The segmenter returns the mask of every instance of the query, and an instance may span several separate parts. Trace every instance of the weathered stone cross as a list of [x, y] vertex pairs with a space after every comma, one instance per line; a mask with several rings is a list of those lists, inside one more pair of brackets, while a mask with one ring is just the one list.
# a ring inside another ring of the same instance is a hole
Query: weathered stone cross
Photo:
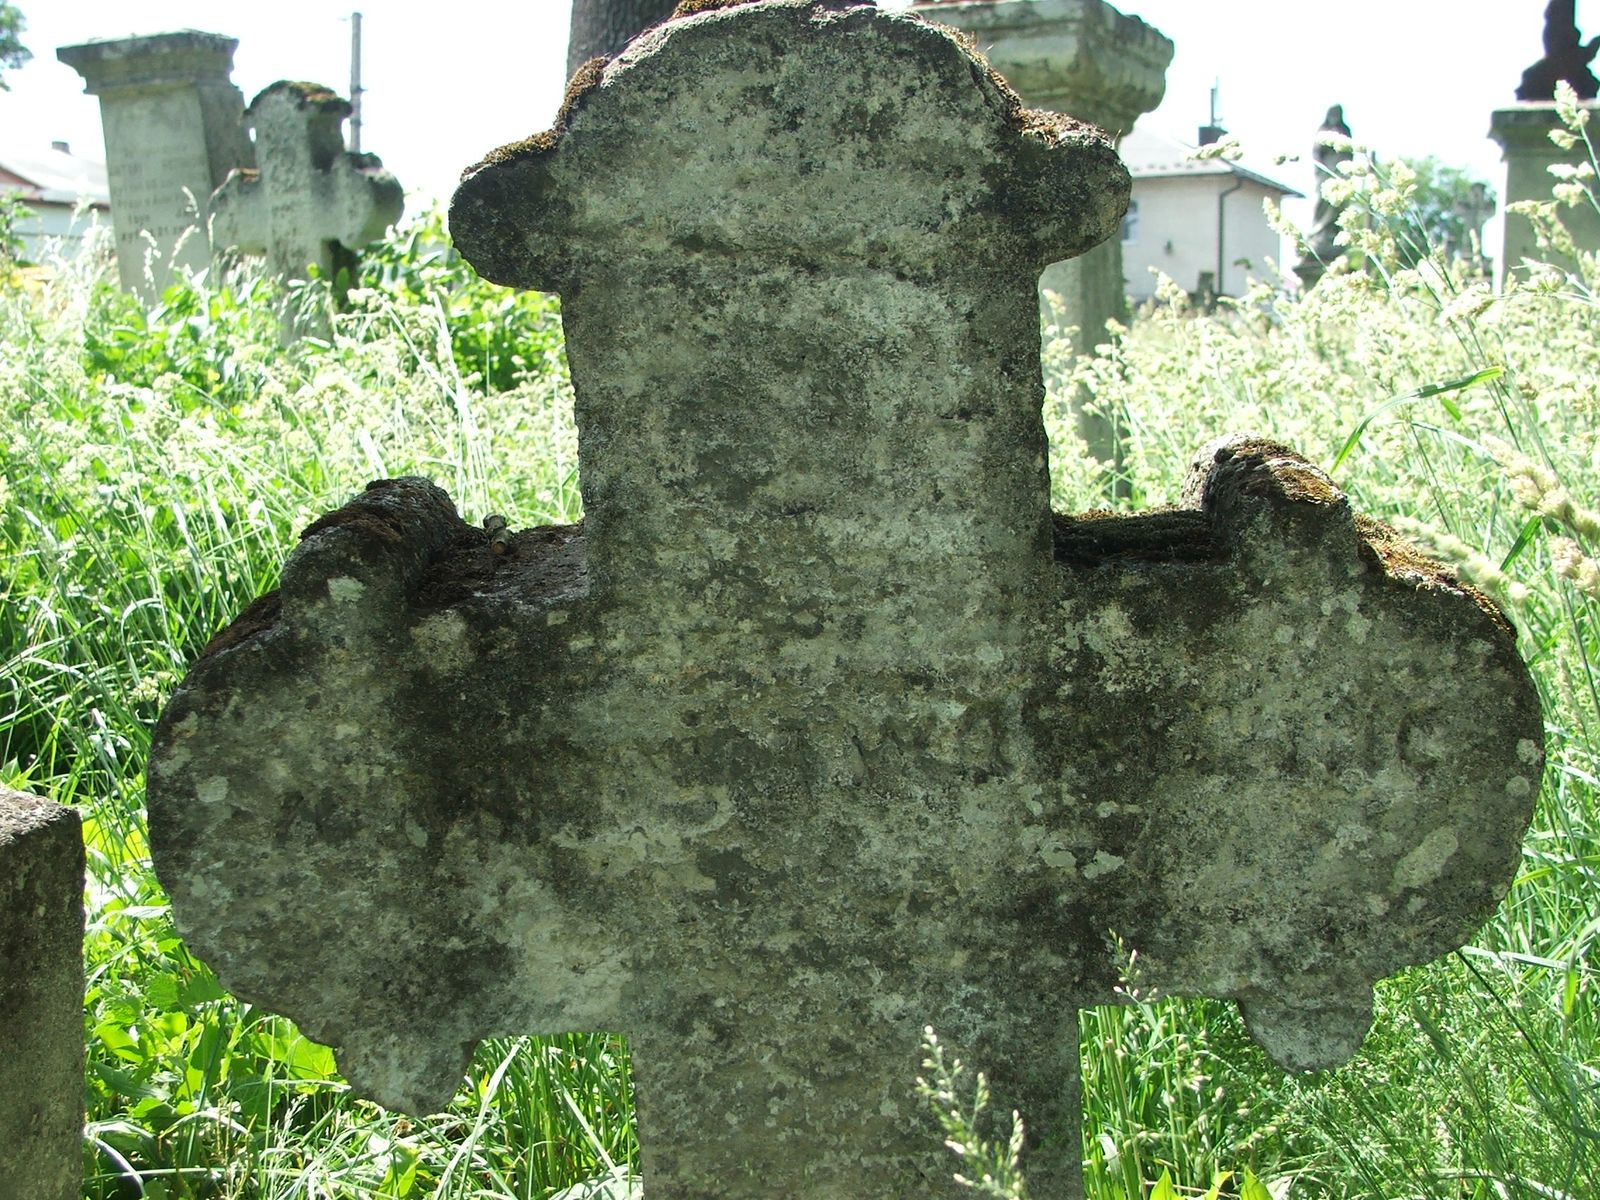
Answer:
[[379, 237], [401, 216], [403, 188], [374, 155], [346, 151], [340, 126], [351, 110], [349, 102], [317, 84], [281, 81], [263, 90], [245, 111], [245, 121], [254, 131], [258, 169], [234, 170], [212, 196], [213, 239], [217, 244], [267, 256], [268, 269], [285, 278], [305, 278], [313, 265], [331, 279], [340, 266], [354, 264], [354, 251]]
[[911, 1091], [926, 1023], [991, 1075], [999, 1104], [1032, 1122], [1026, 1165], [1038, 1197], [1075, 1196], [1081, 1187], [1076, 1009], [1117, 1000], [1121, 943], [1138, 954], [1145, 986], [1239, 999], [1255, 1036], [1287, 1067], [1330, 1065], [1354, 1052], [1368, 1023], [1371, 982], [1465, 940], [1507, 888], [1542, 770], [1541, 714], [1509, 629], [1492, 606], [1352, 510], [1325, 475], [1277, 445], [1236, 439], [1200, 456], [1183, 508], [1128, 518], [1064, 518], [1049, 512], [1035, 283], [1041, 265], [1080, 252], [1116, 229], [1129, 182], [1095, 130], [1028, 111], [946, 30], [869, 7], [768, 0], [670, 21], [578, 79], [556, 131], [495, 153], [466, 177], [451, 212], [458, 245], [490, 279], [560, 292], [577, 397], [586, 519], [580, 527], [527, 529], [496, 547], [425, 480], [383, 481], [309, 528], [272, 593], [216, 638], [163, 717], [149, 776], [152, 843], [181, 928], [230, 987], [332, 1044], [356, 1089], [401, 1109], [439, 1108], [481, 1037], [526, 1030], [620, 1029], [633, 1039], [646, 1197], [885, 1199], [952, 1195], [952, 1164]]

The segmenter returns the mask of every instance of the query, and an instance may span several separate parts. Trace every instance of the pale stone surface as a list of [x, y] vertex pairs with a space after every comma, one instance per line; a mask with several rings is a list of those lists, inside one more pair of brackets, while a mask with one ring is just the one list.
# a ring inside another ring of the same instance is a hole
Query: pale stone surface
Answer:
[[1492, 910], [1511, 879], [1543, 766], [1538, 700], [1500, 614], [1350, 507], [1324, 475], [1276, 445], [1237, 439], [1201, 454], [1182, 509], [1121, 518], [1073, 519], [1049, 512], [1036, 283], [1040, 269], [1113, 233], [1129, 188], [1108, 144], [1088, 130], [1026, 114], [954, 38], [902, 13], [772, 0], [691, 16], [654, 31], [575, 87], [556, 132], [498, 151], [467, 175], [451, 212], [457, 245], [488, 278], [561, 292], [580, 428], [584, 524], [519, 531], [503, 556], [426, 480], [384, 480], [309, 528], [273, 592], [215, 639], [160, 721], [148, 777], [153, 854], [182, 932], [232, 989], [338, 1048], [340, 1065], [361, 1093], [412, 1111], [443, 1105], [480, 1037], [532, 1030], [619, 1029], [633, 1040], [644, 1188], [650, 1199], [926, 1200], [967, 1194], [913, 1090], [925, 1024], [993, 1079], [997, 1111], [1023, 1110], [1033, 1195], [1080, 1195], [1077, 1007], [1117, 1002], [1125, 952], [1137, 952], [1142, 986], [1239, 999], [1255, 1036], [1287, 1067], [1329, 1066], [1353, 1053], [1368, 1025], [1372, 981], [1457, 946]]
[[84, 1107], [84, 1053], [82, 1019], [84, 972], [82, 959], [84, 856], [78, 813], [73, 809], [0, 787], [0, 1196], [31, 1200], [77, 1200], [82, 1185], [81, 1144]]
[[[1563, 128], [1553, 103], [1521, 102], [1493, 112], [1490, 135], [1501, 145], [1508, 172], [1502, 202], [1504, 217], [1504, 248], [1499, 275], [1503, 281], [1507, 273], [1524, 273], [1523, 259], [1553, 263], [1570, 269], [1576, 265], [1566, 257], [1538, 247], [1530, 220], [1511, 211], [1512, 203], [1525, 200], [1550, 201], [1556, 180], [1549, 172], [1551, 165], [1564, 164], [1575, 166], [1588, 161], [1587, 150], [1581, 140], [1573, 150], [1563, 150], [1549, 140], [1551, 131]], [[1579, 251], [1600, 252], [1600, 215], [1587, 203], [1562, 208], [1560, 216]], [[1591, 129], [1600, 128], [1600, 104], [1591, 102], [1580, 105], [1591, 113]]]
[[[1068, 114], [1100, 127], [1116, 142], [1132, 129], [1139, 116], [1157, 107], [1165, 93], [1165, 74], [1174, 54], [1174, 44], [1152, 26], [1099, 0], [940, 0], [913, 8], [926, 17], [970, 33], [978, 49], [1032, 107]], [[1127, 318], [1127, 291], [1120, 238], [1111, 237], [1080, 256], [1048, 265], [1040, 281], [1049, 320], [1063, 328], [1076, 328], [1072, 344], [1077, 353], [1089, 353], [1104, 340], [1107, 320]], [[1078, 430], [1092, 454], [1101, 461], [1117, 463], [1119, 454], [1111, 418], [1084, 408], [1082, 395], [1073, 400]]]
[[312, 265], [331, 279], [340, 267], [354, 267], [358, 249], [379, 237], [398, 220], [403, 209], [403, 189], [375, 155], [346, 151], [341, 125], [351, 111], [350, 103], [321, 85], [281, 80], [261, 92], [244, 112], [244, 121], [253, 131], [259, 168], [234, 171], [212, 197], [215, 243], [247, 253], [265, 255], [270, 271], [285, 278], [306, 278]]
[[151, 302], [158, 297], [180, 268], [198, 272], [210, 263], [211, 245], [205, 226], [209, 196], [233, 168], [254, 166], [254, 151], [241, 122], [244, 98], [230, 80], [236, 38], [188, 30], [126, 39], [97, 41], [58, 49], [57, 57], [85, 77], [87, 93], [99, 96], [119, 270], [123, 286]]
[[1100, 0], [944, 0], [912, 8], [928, 20], [950, 25], [972, 35], [978, 49], [1028, 104], [1068, 114], [1099, 126], [1115, 140], [1129, 132], [1139, 116], [1157, 107], [1165, 93], [1165, 73], [1174, 56], [1174, 43], [1151, 25]]

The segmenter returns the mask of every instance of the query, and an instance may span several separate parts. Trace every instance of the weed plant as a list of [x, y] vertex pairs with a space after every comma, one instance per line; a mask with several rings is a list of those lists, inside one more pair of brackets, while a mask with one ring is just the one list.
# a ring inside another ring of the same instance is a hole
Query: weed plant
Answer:
[[[0, 781], [80, 807], [88, 841], [86, 1198], [541, 1198], [636, 1155], [626, 1043], [608, 1034], [487, 1042], [451, 1108], [422, 1120], [394, 1116], [350, 1095], [327, 1053], [284, 1021], [228, 996], [176, 937], [145, 846], [142, 772], [155, 716], [204, 641], [274, 580], [298, 529], [376, 476], [419, 473], [439, 480], [471, 521], [498, 510], [520, 525], [579, 517], [571, 410], [555, 301], [484, 285], [451, 252], [435, 214], [370, 253], [345, 310], [325, 317], [329, 337], [283, 348], [273, 313], [328, 301], [318, 283], [290, 295], [244, 270], [177, 283], [150, 312], [118, 293], [87, 259], [24, 278], [0, 272]], [[1175, 502], [1190, 457], [1219, 433], [1266, 432], [1330, 468], [1358, 508], [1401, 526], [1499, 599], [1515, 622], [1545, 703], [1550, 766], [1521, 871], [1495, 918], [1464, 952], [1380, 985], [1374, 1034], [1349, 1067], [1294, 1077], [1270, 1068], [1230, 1004], [1148, 996], [1129, 978], [1127, 1004], [1083, 1013], [1086, 1181], [1100, 1199], [1593, 1200], [1600, 1194], [1600, 1016], [1595, 1007], [1600, 857], [1600, 515], [1593, 506], [1600, 474], [1600, 264], [1573, 253], [1574, 270], [1535, 268], [1501, 295], [1423, 244], [1407, 217], [1407, 180], [1358, 156], [1331, 187], [1346, 204], [1347, 257], [1305, 298], [1266, 283], [1206, 314], [1173, 287], [1094, 358], [1078, 361], [1046, 338], [1056, 506], [1069, 511], [1106, 505], [1106, 470], [1074, 440], [1067, 398], [1085, 394], [1120, 427], [1128, 505]], [[1025, 1196], [1008, 1137], [983, 1133], [985, 1093], [932, 1041], [922, 1087], [963, 1170], [983, 1194]], [[1559, 205], [1593, 202], [1592, 175], [1577, 169], [1534, 218], [1560, 249]], [[1567, 135], [1584, 139], [1583, 110], [1566, 99]]]

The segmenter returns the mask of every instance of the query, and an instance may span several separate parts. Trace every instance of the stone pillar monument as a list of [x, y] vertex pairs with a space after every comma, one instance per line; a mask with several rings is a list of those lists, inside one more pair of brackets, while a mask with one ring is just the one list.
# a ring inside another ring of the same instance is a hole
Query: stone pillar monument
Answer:
[[85, 78], [87, 93], [100, 98], [119, 270], [123, 286], [150, 302], [159, 296], [177, 268], [202, 269], [210, 264], [211, 247], [206, 225], [209, 196], [234, 168], [255, 166], [254, 150], [243, 124], [244, 98], [230, 78], [236, 38], [186, 29], [185, 31], [61, 47], [56, 56]]
[[[1153, 27], [1098, 0], [929, 0], [912, 9], [925, 18], [960, 29], [976, 37], [976, 47], [1030, 107], [1068, 114], [1098, 126], [1116, 142], [1131, 129], [1139, 116], [1154, 109], [1164, 96], [1166, 71], [1174, 54], [1173, 43]], [[1126, 294], [1120, 238], [1113, 237], [1076, 259], [1050, 264], [1041, 280], [1045, 315], [1057, 325], [1078, 327], [1074, 349], [1086, 353], [1102, 340], [1106, 320], [1125, 316]], [[1074, 399], [1079, 431], [1097, 459], [1113, 462], [1118, 455], [1110, 419], [1084, 410]]]
[[1336, 241], [1343, 205], [1334, 205], [1323, 194], [1324, 182], [1341, 176], [1340, 166], [1353, 160], [1353, 154], [1347, 144], [1351, 131], [1344, 118], [1342, 105], [1337, 104], [1330, 107], [1314, 142], [1312, 155], [1316, 170], [1314, 222], [1307, 238], [1307, 250], [1294, 270], [1307, 291], [1319, 281], [1330, 263], [1340, 256], [1341, 250]]
[[[1600, 49], [1600, 37], [1584, 45], [1576, 25], [1574, 0], [1553, 0], [1546, 9], [1544, 36], [1545, 56], [1526, 71], [1516, 93], [1517, 103], [1493, 112], [1489, 134], [1501, 145], [1506, 166], [1504, 245], [1498, 277], [1502, 283], [1527, 258], [1572, 266], [1563, 256], [1538, 249], [1531, 221], [1511, 211], [1514, 201], [1549, 201], [1555, 181], [1548, 168], [1560, 164], [1576, 165], [1588, 161], [1589, 151], [1581, 140], [1569, 150], [1552, 143], [1550, 133], [1563, 128], [1555, 100], [1556, 85], [1564, 82], [1573, 88], [1579, 104], [1593, 113], [1600, 107], [1596, 100], [1600, 85], [1589, 66]], [[1561, 210], [1561, 219], [1579, 251], [1600, 251], [1600, 216], [1589, 206], [1581, 204]]]
[[84, 1107], [84, 1046], [81, 1014], [84, 994], [83, 935], [84, 849], [77, 810], [0, 786], [0, 1196], [22, 1200], [75, 1200], [81, 1193], [81, 1144]]

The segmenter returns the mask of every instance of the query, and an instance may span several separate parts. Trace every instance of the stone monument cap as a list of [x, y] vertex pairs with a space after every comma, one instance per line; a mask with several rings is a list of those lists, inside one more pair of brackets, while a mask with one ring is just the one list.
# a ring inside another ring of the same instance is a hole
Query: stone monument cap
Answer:
[[245, 114], [248, 119], [256, 118], [260, 108], [269, 96], [281, 93], [291, 97], [299, 107], [335, 117], [342, 121], [353, 112], [352, 104], [324, 84], [306, 81], [279, 80], [258, 93], [247, 108]]
[[109, 90], [188, 82], [205, 82], [229, 75], [238, 40], [229, 36], [191, 29], [119, 39], [98, 39], [57, 49], [57, 59], [84, 75], [87, 94], [97, 95]]
[[[698, 9], [645, 33], [613, 60], [594, 59], [575, 74], [553, 129], [496, 151], [467, 171], [452, 206], [452, 231], [462, 251], [485, 277], [512, 286], [554, 291], [601, 271], [620, 253], [643, 256], [790, 254], [799, 245], [818, 262], [866, 261], [913, 276], [948, 263], [951, 242], [985, 247], [976, 260], [1024, 260], [1036, 266], [1077, 255], [1110, 236], [1126, 208], [1132, 184], [1111, 143], [1099, 129], [1069, 117], [1025, 108], [1017, 94], [949, 31], [912, 18], [884, 21], [871, 6], [788, 2]], [[856, 47], [865, 71], [903, 74], [817, 103], [790, 80], [756, 86], [725, 128], [713, 134], [707, 123], [727, 106], [740, 58], [766, 46], [783, 46], [783, 53], [825, 60], [842, 34]], [[916, 104], [888, 106], [878, 96], [898, 90], [919, 97]], [[732, 151], [736, 144], [762, 147], [759, 154]]]

